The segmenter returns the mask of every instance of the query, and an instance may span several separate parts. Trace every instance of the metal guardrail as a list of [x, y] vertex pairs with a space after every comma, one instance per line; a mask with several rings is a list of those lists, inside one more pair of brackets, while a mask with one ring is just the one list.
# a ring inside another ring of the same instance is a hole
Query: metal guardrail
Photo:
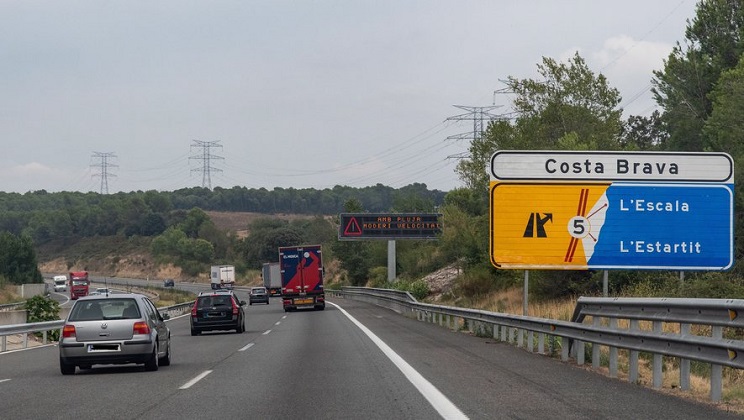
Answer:
[[740, 328], [744, 328], [744, 300], [734, 299], [692, 299], [670, 298], [595, 298], [579, 297], [572, 319], [573, 322], [582, 322], [586, 316], [597, 316], [605, 318], [631, 319], [675, 323], [681, 323]]
[[[585, 343], [592, 343], [592, 367], [600, 367], [600, 345], [609, 347], [609, 376], [617, 377], [618, 349], [629, 350], [629, 381], [638, 382], [638, 352], [653, 353], [653, 383], [655, 388], [661, 388], [663, 355], [681, 358], [680, 388], [689, 389], [689, 360], [711, 363], [712, 367], [710, 398], [719, 402], [722, 392], [722, 366], [744, 369], [744, 340], [722, 339], [722, 327], [740, 327], [744, 325], [738, 314], [744, 314], [744, 300], [706, 299], [635, 299], [613, 298], [580, 298], [571, 322], [420, 303], [404, 292], [382, 289], [352, 288], [343, 287], [341, 291], [327, 290], [327, 294], [370, 302], [425, 321], [434, 322], [452, 329], [459, 329], [459, 320], [465, 320], [471, 332], [483, 334], [488, 326], [494, 338], [534, 351], [536, 333], [538, 353], [545, 354], [545, 345], [560, 347], [562, 360], [567, 361], [572, 356], [580, 366], [585, 362]], [[711, 325], [713, 332], [711, 337], [690, 334], [690, 324]], [[681, 324], [680, 334], [662, 332], [662, 323]], [[641, 330], [639, 321], [651, 321], [653, 326], [652, 330]], [[629, 319], [629, 328], [619, 328], [617, 322], [622, 319]], [[592, 317], [592, 325], [581, 324], [588, 315]], [[606, 319], [608, 325], [602, 325], [602, 319]]]
[[[42, 344], [48, 344], [48, 331], [60, 330], [64, 326], [65, 320], [56, 320], [43, 322], [7, 325], [0, 325], [0, 353], [7, 351], [7, 336], [21, 334], [23, 335], [23, 341], [22, 348], [28, 348], [28, 334], [40, 332], [43, 333]], [[188, 312], [193, 304], [193, 301], [184, 303], [158, 308], [159, 312], [164, 315], [166, 314], [170, 317], [178, 316]]]

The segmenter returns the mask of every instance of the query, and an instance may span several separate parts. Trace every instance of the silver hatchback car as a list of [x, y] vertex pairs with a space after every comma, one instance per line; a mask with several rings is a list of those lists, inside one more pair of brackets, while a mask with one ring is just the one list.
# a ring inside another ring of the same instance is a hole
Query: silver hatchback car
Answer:
[[94, 364], [127, 364], [131, 363], [144, 364], [146, 370], [155, 371], [160, 366], [169, 366], [171, 361], [170, 331], [164, 321], [168, 316], [162, 316], [151, 301], [145, 296], [138, 294], [113, 294], [83, 297], [76, 301], [69, 314], [63, 328], [59, 344], [60, 370], [63, 375], [74, 375], [76, 367], [89, 370]]

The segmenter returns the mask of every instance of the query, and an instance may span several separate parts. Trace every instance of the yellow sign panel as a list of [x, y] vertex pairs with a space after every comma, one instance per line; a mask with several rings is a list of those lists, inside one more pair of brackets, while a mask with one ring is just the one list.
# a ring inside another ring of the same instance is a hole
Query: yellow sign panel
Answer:
[[578, 184], [574, 183], [527, 183], [491, 182], [491, 259], [494, 266], [507, 269], [587, 269], [587, 262], [592, 253], [604, 220], [607, 204], [605, 192], [611, 183]]

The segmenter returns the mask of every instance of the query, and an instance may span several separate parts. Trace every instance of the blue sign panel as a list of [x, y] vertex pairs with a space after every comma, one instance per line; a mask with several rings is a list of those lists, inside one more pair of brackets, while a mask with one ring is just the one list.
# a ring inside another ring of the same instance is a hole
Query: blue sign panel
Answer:
[[581, 235], [587, 259], [587, 267], [593, 269], [626, 269], [725, 270], [730, 269], [734, 263], [733, 246], [733, 184], [655, 184], [611, 183], [601, 200], [596, 202], [585, 218], [573, 219], [569, 224], [569, 230], [583, 231], [583, 226], [592, 226], [586, 229], [592, 235]]

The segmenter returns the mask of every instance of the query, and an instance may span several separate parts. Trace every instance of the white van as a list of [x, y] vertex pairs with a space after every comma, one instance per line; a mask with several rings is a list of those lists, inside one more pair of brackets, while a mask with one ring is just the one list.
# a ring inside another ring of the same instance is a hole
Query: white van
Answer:
[[53, 278], [54, 287], [54, 291], [57, 292], [63, 292], [67, 290], [67, 277], [63, 275], [55, 275]]

